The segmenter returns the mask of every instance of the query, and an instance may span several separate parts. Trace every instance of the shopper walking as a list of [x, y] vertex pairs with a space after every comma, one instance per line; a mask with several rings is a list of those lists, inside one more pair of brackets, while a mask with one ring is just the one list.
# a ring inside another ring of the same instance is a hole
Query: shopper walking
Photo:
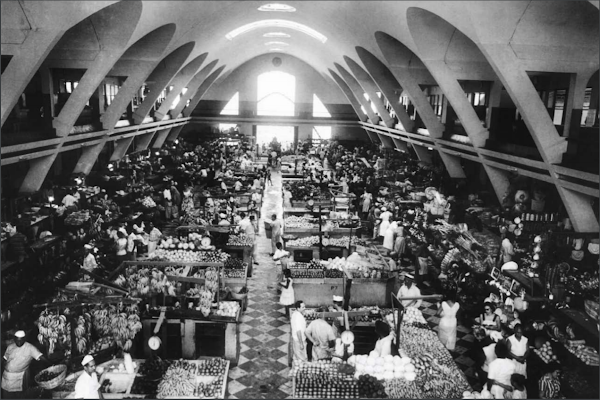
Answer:
[[456, 301], [454, 293], [451, 293], [446, 296], [446, 300], [441, 303], [438, 313], [441, 317], [439, 325], [438, 335], [441, 343], [445, 345], [448, 350], [454, 351], [456, 342], [457, 330], [457, 320], [456, 315], [460, 307], [460, 306]]
[[271, 239], [272, 253], [270, 254], [272, 257], [277, 249], [276, 244], [282, 241], [282, 222], [277, 219], [277, 215], [273, 213], [271, 221], [265, 220], [265, 222], [270, 225], [272, 230]]
[[292, 336], [293, 364], [294, 365], [307, 361], [307, 345], [305, 332], [307, 328], [306, 320], [304, 315], [306, 310], [304, 302], [300, 300], [295, 302], [295, 309], [290, 318], [291, 332]]

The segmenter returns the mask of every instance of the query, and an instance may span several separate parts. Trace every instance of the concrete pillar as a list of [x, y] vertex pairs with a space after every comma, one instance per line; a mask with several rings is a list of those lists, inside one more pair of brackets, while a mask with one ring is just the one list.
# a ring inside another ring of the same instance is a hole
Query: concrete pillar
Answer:
[[154, 131], [149, 133], [140, 135], [136, 137], [135, 152], [146, 150], [151, 142], [155, 135], [156, 131]]
[[29, 169], [23, 181], [19, 190], [19, 193], [30, 194], [37, 192], [41, 187], [51, 167], [55, 160], [58, 153], [58, 149], [56, 153], [29, 161]]
[[334, 63], [340, 74], [342, 78], [353, 93], [355, 97], [364, 109], [366, 113], [371, 124], [376, 125], [378, 124], [380, 119], [374, 112], [369, 104], [364, 97], [364, 91], [356, 79], [345, 69], [341, 65]]
[[190, 104], [183, 109], [183, 117], [189, 117], [200, 101], [206, 92], [212, 85], [225, 68], [225, 64], [216, 70], [205, 79], [200, 86], [190, 101]]
[[108, 50], [100, 52], [89, 69], [85, 73], [61, 110], [59, 114], [53, 121], [53, 126], [56, 130], [57, 136], [63, 137], [68, 135], [72, 129], [88, 101], [94, 92], [102, 82], [114, 64], [121, 56], [124, 50], [119, 51], [116, 49], [108, 49]]
[[557, 188], [564, 205], [567, 211], [575, 232], [584, 232], [597, 233], [600, 229], [592, 207], [592, 199], [590, 196], [567, 189], [557, 185]]
[[0, 100], [1, 108], [1, 124], [3, 125], [17, 102], [19, 98], [54, 46], [58, 42], [64, 31], [29, 30], [24, 42], [20, 46], [19, 53], [14, 55], [10, 62], [1, 76], [0, 81], [0, 85], [2, 88], [2, 95]]
[[157, 131], [156, 135], [156, 138], [152, 146], [153, 149], [160, 149], [163, 145], [167, 138], [171, 129], [172, 128], [166, 128], [168, 129], [164, 129]]
[[109, 130], [113, 129], [130, 102], [154, 68], [158, 61], [142, 61], [138, 63], [137, 70], [135, 74], [128, 76], [123, 85], [119, 90], [117, 94], [106, 111], [100, 118], [103, 128]]
[[422, 146], [412, 143], [412, 146], [419, 160], [420, 161], [428, 163], [432, 163], [432, 156], [431, 151], [428, 150], [427, 147]]
[[201, 84], [216, 65], [219, 60], [214, 60], [203, 68], [200, 72], [197, 73], [187, 85], [188, 89], [186, 93], [182, 95], [180, 101], [174, 109], [168, 111], [170, 116], [173, 118], [177, 118], [186, 105], [188, 100], [190, 100], [196, 93]]
[[389, 114], [381, 98], [376, 93], [379, 89], [371, 77], [363, 68], [350, 58], [345, 56], [344, 59], [352, 72], [357, 79], [364, 92], [368, 95], [370, 100], [376, 109], [380, 117], [388, 128], [394, 128], [395, 122], [393, 118]]
[[182, 130], [185, 125], [181, 125], [173, 128], [171, 130], [167, 138], [167, 141], [171, 142], [175, 141], [178, 137]]
[[103, 139], [103, 141], [95, 145], [91, 146], [87, 146], [83, 149], [82, 154], [79, 159], [74, 169], [74, 173], [82, 173], [88, 175], [93, 167], [98, 157], [105, 145], [107, 141]]
[[569, 88], [567, 96], [567, 100], [565, 106], [565, 120], [564, 124], [563, 137], [569, 137], [576, 140], [579, 136], [580, 126], [586, 87], [591, 76], [594, 71], [590, 71], [589, 73], [576, 73], [570, 74], [570, 79]]
[[403, 140], [395, 138], [393, 138], [393, 141], [397, 149], [407, 152], [409, 151], [408, 148], [407, 144]]
[[356, 98], [351, 90], [343, 79], [335, 72], [328, 68], [330, 74], [338, 85], [352, 106], [356, 114], [361, 122], [367, 122], [367, 115], [362, 111], [360, 102]]
[[461, 179], [467, 177], [462, 167], [461, 162], [459, 157], [442, 152], [444, 151], [439, 151], [439, 154], [450, 177], [456, 179]]
[[491, 86], [490, 93], [488, 97], [488, 107], [486, 115], [486, 125], [490, 131], [494, 131], [495, 120], [494, 118], [497, 112], [501, 99], [501, 95], [503, 86], [501, 80], [495, 80]]
[[361, 60], [372, 78], [387, 99], [397, 116], [405, 132], [414, 132], [414, 121], [411, 120], [404, 107], [399, 101], [399, 96], [397, 93], [403, 89], [403, 87], [394, 76], [392, 72], [378, 59], [368, 51], [361, 47], [357, 47], [357, 52]]
[[123, 158], [126, 154], [130, 146], [133, 141], [133, 136], [117, 140], [114, 143], [114, 149], [112, 154], [109, 160], [111, 161], [117, 161]]
[[520, 112], [544, 161], [549, 164], [559, 164], [567, 147], [567, 141], [559, 135], [542, 101], [526, 71], [519, 67], [520, 61], [509, 46], [503, 45], [488, 45], [479, 47], [496, 72]]
[[381, 142], [384, 146], [385, 148], [389, 149], [393, 149], [396, 147], [391, 137], [384, 134], [377, 133], [378, 136]]
[[209, 53], [204, 53], [187, 64], [180, 70], [170, 83], [170, 85], [173, 85], [173, 89], [169, 93], [163, 103], [155, 113], [155, 119], [159, 121], [163, 119], [167, 114], [178, 95], [180, 95], [183, 90], [198, 70], [206, 58]]
[[378, 135], [375, 133], [368, 130], [365, 130], [369, 138], [372, 143], [377, 143], [380, 142], [376, 139], [378, 139]]
[[173, 78], [187, 58], [195, 46], [195, 42], [189, 42], [173, 51], [167, 56], [161, 60], [148, 79], [149, 81], [149, 93], [142, 103], [133, 114], [133, 119], [135, 124], [141, 124], [149, 113], [161, 93]]

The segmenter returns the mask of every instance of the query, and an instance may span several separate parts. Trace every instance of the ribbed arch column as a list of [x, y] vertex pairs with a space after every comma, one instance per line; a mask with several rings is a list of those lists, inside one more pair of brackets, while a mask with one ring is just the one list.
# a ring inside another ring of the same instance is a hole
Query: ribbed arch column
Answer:
[[330, 69], [328, 71], [334, 80], [340, 88], [350, 103], [360, 121], [365, 122], [367, 119], [367, 115], [362, 111], [360, 102], [356, 98], [354, 94], [351, 90], [346, 83], [337, 73]]
[[167, 96], [165, 100], [158, 110], [154, 113], [157, 120], [162, 120], [167, 114], [172, 104], [181, 93], [188, 83], [196, 73], [208, 55], [208, 53], [203, 53], [185, 65], [177, 74], [169, 84], [173, 86], [173, 88]]
[[103, 9], [73, 27], [57, 45], [55, 50], [57, 58], [64, 54], [72, 59], [73, 53], [77, 54], [77, 50], [70, 49], [70, 42], [73, 36], [78, 37], [78, 47], [85, 40], [90, 48], [99, 47], [98, 53], [90, 67], [85, 73], [61, 110], [59, 114], [53, 121], [53, 126], [56, 130], [57, 136], [66, 137], [71, 131], [87, 102], [117, 61], [126, 50], [126, 46], [137, 25], [142, 12], [142, 1], [134, 1], [120, 2]]
[[176, 28], [175, 24], [167, 24], [154, 30], [143, 37], [131, 46], [126, 51], [109, 74], [119, 76], [127, 76], [126, 81], [120, 89], [105, 113], [101, 117], [101, 121], [104, 129], [113, 129], [131, 100], [154, 69], [161, 58], [161, 56], [169, 44], [175, 32]]
[[190, 54], [195, 46], [195, 42], [188, 42], [175, 50], [161, 60], [148, 78], [149, 83], [148, 87], [149, 93], [140, 106], [135, 111], [133, 115], [134, 123], [141, 124], [149, 113], [158, 97], [179, 70]]
[[206, 92], [223, 71], [225, 68], [225, 64], [217, 69], [206, 78], [202, 83], [190, 101], [190, 104], [186, 106], [183, 110], [183, 117], [189, 117], [200, 101]]
[[377, 86], [387, 99], [397, 116], [404, 130], [408, 132], [414, 132], [414, 123], [408, 115], [405, 108], [399, 101], [399, 95], [403, 88], [384, 63], [383, 63], [372, 54], [362, 47], [356, 47], [357, 53], [367, 71], [373, 79]]
[[349, 57], [343, 56], [346, 63], [356, 78], [363, 89], [368, 95], [370, 100], [377, 110], [386, 127], [395, 128], [395, 122], [385, 107], [381, 98], [376, 93], [379, 89], [369, 74], [357, 63]]
[[[385, 76], [387, 81], [396, 82], [401, 86], [413, 103], [432, 138], [439, 138], [443, 136], [444, 128], [421, 89], [418, 79], [412, 73], [410, 67], [415, 68], [414, 61], [418, 60], [417, 56], [401, 43], [386, 33], [376, 32], [375, 37], [379, 47], [389, 64], [393, 65], [393, 71], [365, 49], [357, 47], [357, 52], [367, 67], [381, 72], [380, 74], [372, 73], [376, 75]], [[459, 157], [439, 151], [439, 145], [435, 145], [450, 177], [458, 179], [465, 178], [465, 174]], [[424, 153], [413, 146], [418, 156]], [[398, 103], [398, 107], [407, 115], [403, 106]], [[423, 64], [419, 60], [419, 65]]]
[[[484, 158], [478, 149], [485, 146], [489, 133], [482, 124], [465, 94], [450, 66], [452, 62], [448, 59], [451, 46], [453, 51], [464, 56], [469, 55], [472, 59], [460, 60], [461, 69], [469, 67], [474, 71], [465, 71], [465, 75], [470, 73], [474, 76], [485, 74], [490, 67], [480, 60], [483, 58], [460, 31], [429, 11], [413, 7], [407, 10], [407, 18], [409, 30], [418, 49], [421, 60], [439, 85], [458, 116], [474, 148], [480, 158]], [[497, 199], [501, 202], [509, 188], [508, 172], [482, 163], [496, 194]]]
[[208, 64], [199, 71], [191, 80], [187, 85], [188, 89], [186, 93], [181, 97], [180, 101], [174, 109], [169, 111], [169, 115], [173, 118], [177, 118], [181, 112], [187, 105], [187, 101], [191, 99], [196, 93], [199, 88], [209, 74], [217, 64], [219, 60], [214, 60]]
[[345, 68], [335, 62], [334, 65], [339, 72], [342, 78], [353, 93], [355, 97], [364, 109], [369, 119], [372, 124], [377, 125], [380, 119], [374, 112], [369, 104], [364, 97], [364, 90], [359, 83]]

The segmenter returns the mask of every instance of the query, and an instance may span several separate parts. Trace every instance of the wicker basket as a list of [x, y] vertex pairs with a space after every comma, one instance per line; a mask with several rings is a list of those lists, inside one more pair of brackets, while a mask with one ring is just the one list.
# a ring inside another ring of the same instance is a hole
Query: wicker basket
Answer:
[[246, 298], [248, 294], [247, 292], [245, 293], [236, 293], [235, 291], [231, 291], [230, 294], [232, 298], [238, 300], [242, 300]]
[[[51, 390], [61, 385], [65, 381], [67, 369], [67, 366], [63, 364], [59, 365], [48, 367], [50, 368], [45, 369], [36, 375], [34, 379], [38, 386], [42, 388], [47, 390]], [[43, 372], [48, 372], [53, 373], [60, 372], [60, 374], [54, 378], [48, 381], [40, 381], [39, 378]]]
[[599, 320], [598, 314], [600, 306], [598, 302], [595, 302], [591, 300], [585, 300], [584, 304], [586, 313], [592, 318], [597, 321]]

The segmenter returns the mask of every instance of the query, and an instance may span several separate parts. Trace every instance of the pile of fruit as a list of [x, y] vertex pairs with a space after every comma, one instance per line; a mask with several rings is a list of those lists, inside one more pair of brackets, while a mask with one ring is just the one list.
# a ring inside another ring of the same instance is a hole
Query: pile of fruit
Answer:
[[78, 354], [87, 354], [88, 344], [90, 340], [92, 323], [92, 318], [91, 314], [86, 312], [82, 315], [78, 316], [77, 321], [77, 325], [74, 330], [74, 332]]
[[416, 380], [416, 368], [412, 361], [409, 357], [389, 356], [380, 357], [376, 351], [372, 351], [369, 356], [363, 355], [351, 356], [348, 361], [351, 365], [355, 365], [356, 369], [355, 377], [359, 377], [362, 375], [369, 375], [379, 379], [387, 380], [398, 379], [405, 379], [411, 381]]
[[224, 277], [227, 278], [236, 278], [241, 279], [245, 278], [246, 274], [245, 270], [241, 269], [225, 269], [224, 272]]
[[407, 307], [406, 309], [405, 307], [405, 312], [403, 318], [403, 324], [427, 324], [427, 323], [422, 313], [418, 308], [414, 307]]
[[233, 317], [237, 317], [236, 316], [240, 308], [240, 306], [238, 302], [234, 301], [221, 301], [223, 302], [219, 302], [219, 307], [215, 314], [219, 316]]
[[114, 338], [111, 337], [113, 336], [105, 336], [94, 342], [90, 348], [90, 352], [92, 353], [96, 353], [100, 351], [105, 350], [111, 347], [115, 344], [114, 342]]
[[426, 353], [432, 355], [440, 365], [456, 368], [453, 358], [447, 349], [442, 345], [437, 336], [437, 333], [429, 329], [425, 329], [412, 325], [403, 325], [400, 335], [399, 341], [401, 348], [400, 354], [405, 354], [410, 358], [415, 359], [419, 356]]
[[321, 279], [325, 277], [324, 270], [322, 269], [292, 269], [290, 270], [292, 278], [300, 278], [317, 279]]
[[353, 368], [347, 369], [350, 365], [342, 363], [334, 363], [327, 361], [317, 361], [319, 362], [305, 363], [299, 366], [295, 372], [295, 398], [359, 398], [359, 389], [358, 382], [353, 379]]
[[158, 386], [157, 398], [178, 397], [185, 397], [193, 396], [196, 389], [196, 365], [180, 361], [175, 361], [167, 370]]
[[553, 352], [553, 350], [550, 342], [546, 341], [542, 345], [539, 349], [534, 349], [534, 351], [542, 361], [543, 361], [547, 364], [551, 362], [559, 362], [557, 357]]
[[286, 244], [287, 247], [312, 247], [318, 245], [320, 241], [319, 236], [309, 236], [311, 237], [306, 237], [288, 241]]
[[41, 382], [46, 382], [56, 378], [57, 377], [63, 372], [61, 371], [56, 371], [52, 372], [47, 370], [44, 370], [37, 375], [37, 380]]
[[230, 257], [224, 261], [224, 267], [227, 269], [243, 269], [246, 267], [245, 266], [242, 260], [237, 258]]
[[212, 303], [214, 296], [213, 292], [209, 291], [204, 286], [199, 292], [200, 299], [199, 303], [199, 308], [202, 313], [203, 317], [208, 317], [210, 314]]
[[156, 203], [150, 196], [146, 196], [141, 202], [142, 206], [146, 208], [152, 208], [156, 207], [157, 204]]
[[254, 241], [251, 237], [245, 234], [239, 234], [237, 235], [229, 235], [228, 241], [227, 244], [229, 246], [240, 246], [249, 247], [253, 246]]
[[461, 398], [464, 399], [493, 399], [494, 397], [485, 387], [481, 392], [473, 391], [474, 392], [468, 391], [464, 391]]
[[366, 374], [367, 375], [361, 375], [358, 380], [358, 389], [360, 398], [377, 398], [379, 399], [388, 397], [384, 386], [382, 382], [376, 378], [370, 375]]
[[393, 379], [391, 380], [384, 381], [385, 390], [389, 398], [396, 399], [418, 399], [423, 397], [415, 381], [409, 381], [405, 379]]
[[211, 382], [207, 383], [200, 382], [193, 397], [204, 398], [219, 398], [221, 395], [223, 383], [223, 377], [218, 377]]
[[40, 344], [48, 346], [48, 354], [54, 353], [56, 345], [59, 344], [70, 349], [71, 339], [70, 334], [71, 328], [71, 324], [67, 322], [67, 316], [46, 310], [45, 310], [40, 313], [39, 319], [36, 322], [39, 333], [37, 337]]
[[284, 219], [284, 224], [285, 228], [292, 228], [313, 229], [319, 229], [319, 224], [314, 222], [315, 218], [304, 216], [290, 216]]
[[585, 364], [593, 366], [599, 366], [599, 355], [597, 351], [593, 348], [585, 345], [584, 339], [579, 341], [568, 341], [566, 346], [567, 350], [573, 354], [585, 363]]
[[166, 274], [156, 268], [151, 269], [148, 267], [132, 265], [126, 268], [123, 275], [119, 275], [114, 281], [115, 284], [129, 291], [133, 297], [151, 297], [160, 293], [164, 293], [172, 296], [176, 296], [175, 287], [172, 282], [168, 280]]
[[309, 263], [297, 262], [293, 262], [293, 261], [288, 263], [288, 269], [308, 269], [309, 267]]
[[165, 275], [181, 277], [187, 277], [189, 273], [190, 269], [190, 266], [181, 267], [173, 266], [167, 266], [164, 271]]
[[90, 219], [90, 216], [89, 211], [85, 210], [83, 211], [77, 211], [72, 213], [65, 218], [64, 224], [66, 225], [75, 226], [79, 226], [81, 225]]
[[219, 288], [219, 273], [217, 268], [215, 267], [208, 267], [205, 272], [205, 285], [207, 289], [213, 293], [217, 292]]
[[328, 246], [343, 247], [347, 249], [349, 242], [351, 246], [361, 245], [359, 246], [366, 246], [367, 244], [366, 242], [356, 236], [352, 236], [352, 239], [348, 236], [344, 236], [339, 238], [323, 238], [323, 246]]
[[202, 360], [197, 363], [197, 375], [206, 376], [220, 376], [224, 375], [227, 365], [227, 361], [220, 358], [214, 358], [206, 360]]
[[156, 358], [151, 361], [144, 362], [140, 367], [137, 375], [132, 386], [131, 393], [147, 394], [149, 398], [155, 398], [158, 390], [158, 386], [160, 379], [168, 369], [172, 361]]
[[344, 274], [344, 272], [340, 270], [334, 269], [325, 269], [325, 278], [343, 278]]
[[133, 340], [142, 327], [138, 308], [136, 304], [128, 305], [121, 304], [117, 305], [112, 304], [110, 305], [97, 306], [92, 312], [92, 318], [93, 326], [99, 336], [103, 337], [110, 336], [117, 346], [125, 351], [129, 351], [133, 345]]

